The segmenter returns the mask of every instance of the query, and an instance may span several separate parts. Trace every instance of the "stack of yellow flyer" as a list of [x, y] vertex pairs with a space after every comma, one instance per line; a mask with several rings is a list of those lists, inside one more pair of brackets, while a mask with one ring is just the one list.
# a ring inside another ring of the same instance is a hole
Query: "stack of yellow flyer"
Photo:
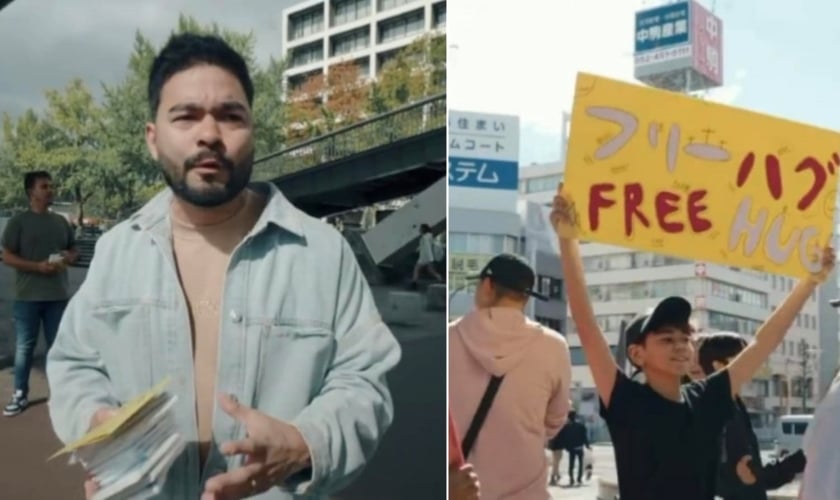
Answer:
[[70, 464], [80, 463], [99, 485], [99, 489], [92, 500], [141, 499], [152, 497], [160, 493], [167, 472], [185, 446], [183, 438], [178, 434], [173, 409], [176, 398], [164, 390], [167, 380], [120, 408], [118, 414], [94, 429], [78, 441], [70, 444], [49, 458], [72, 452]]

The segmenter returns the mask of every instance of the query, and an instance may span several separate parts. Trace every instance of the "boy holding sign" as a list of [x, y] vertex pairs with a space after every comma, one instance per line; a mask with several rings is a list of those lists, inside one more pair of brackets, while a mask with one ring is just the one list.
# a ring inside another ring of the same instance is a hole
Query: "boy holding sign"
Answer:
[[692, 354], [690, 317], [692, 312], [690, 303], [681, 297], [669, 297], [631, 323], [626, 331], [628, 357], [637, 370], [645, 375], [645, 384], [632, 381], [617, 366], [606, 338], [600, 330], [590, 303], [576, 236], [574, 207], [561, 185], [554, 200], [552, 222], [558, 234], [569, 305], [601, 401], [601, 415], [607, 423], [613, 441], [621, 500], [713, 500], [722, 429], [733, 416], [735, 399], [742, 384], [749, 381], [781, 341], [810, 295], [833, 268], [835, 257], [833, 248], [827, 246], [822, 253], [821, 272], [802, 280], [758, 330], [754, 340], [725, 368], [703, 380], [680, 384], [690, 367]]

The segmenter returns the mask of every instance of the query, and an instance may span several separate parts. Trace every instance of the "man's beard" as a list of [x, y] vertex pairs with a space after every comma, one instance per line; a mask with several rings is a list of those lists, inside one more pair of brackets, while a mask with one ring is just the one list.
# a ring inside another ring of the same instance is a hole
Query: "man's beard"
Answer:
[[[235, 166], [231, 160], [220, 154], [212, 152], [201, 152], [187, 159], [184, 163], [182, 170], [178, 172], [175, 168], [169, 168], [166, 161], [161, 159], [163, 176], [166, 182], [176, 196], [186, 202], [192, 205], [205, 208], [213, 208], [224, 204], [236, 198], [249, 184], [253, 166], [253, 154], [246, 158], [240, 166]], [[187, 181], [187, 174], [200, 162], [209, 159], [218, 162], [220, 171], [227, 171], [228, 178], [224, 185], [210, 184], [197, 188], [189, 185]]]

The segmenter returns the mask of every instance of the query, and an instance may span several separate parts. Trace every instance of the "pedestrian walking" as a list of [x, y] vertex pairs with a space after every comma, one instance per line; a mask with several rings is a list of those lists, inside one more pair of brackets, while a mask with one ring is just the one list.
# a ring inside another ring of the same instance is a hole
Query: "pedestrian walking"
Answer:
[[[562, 432], [564, 432], [564, 444], [569, 460], [568, 470], [569, 474], [569, 487], [581, 486], [584, 470], [584, 449], [591, 450], [587, 430], [585, 425], [577, 420], [577, 412], [571, 411], [568, 417], [568, 421]], [[577, 475], [574, 474], [574, 469], [577, 464]], [[577, 478], [576, 484], [575, 477]]]
[[547, 447], [551, 454], [551, 469], [549, 477], [549, 484], [555, 486], [559, 484], [561, 480], [560, 465], [562, 460], [563, 452], [566, 448], [565, 441], [565, 431], [568, 425], [564, 425], [547, 443]]
[[433, 236], [431, 227], [427, 224], [421, 224], [420, 229], [420, 237], [418, 245], [419, 256], [414, 269], [412, 281], [412, 288], [416, 288], [422, 272], [425, 272], [430, 275], [436, 280], [440, 282], [444, 281], [443, 277], [438, 272], [435, 268], [436, 257], [435, 250], [436, 243]]

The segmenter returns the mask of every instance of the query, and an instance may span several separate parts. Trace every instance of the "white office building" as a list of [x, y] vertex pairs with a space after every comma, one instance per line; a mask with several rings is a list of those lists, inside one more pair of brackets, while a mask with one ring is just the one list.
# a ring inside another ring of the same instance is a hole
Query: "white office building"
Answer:
[[[613, 347], [618, 344], [621, 325], [668, 295], [684, 296], [694, 304], [696, 320], [703, 331], [733, 331], [749, 336], [780, 303], [795, 283], [793, 279], [715, 264], [689, 261], [652, 253], [596, 243], [586, 243], [581, 247], [590, 295], [599, 323]], [[744, 393], [758, 434], [769, 439], [779, 415], [803, 412], [803, 368], [805, 377], [804, 410], [811, 413], [836, 368], [838, 336], [837, 313], [826, 302], [837, 294], [837, 281], [832, 279], [811, 297], [794, 324], [786, 339]], [[520, 198], [550, 206], [563, 173], [563, 164], [553, 163], [520, 168]], [[572, 353], [574, 380], [579, 383], [584, 399], [593, 402], [594, 386], [573, 322], [569, 317], [567, 333]], [[800, 349], [807, 345], [805, 363]]]
[[287, 55], [289, 66], [285, 73], [287, 88], [295, 88], [311, 76], [328, 72], [328, 68], [334, 64], [351, 61], [356, 63], [364, 77], [374, 77], [386, 62], [400, 50], [418, 38], [432, 32], [444, 33], [446, 21], [446, 0], [305, 0], [282, 11], [283, 27], [285, 33], [283, 51]]

